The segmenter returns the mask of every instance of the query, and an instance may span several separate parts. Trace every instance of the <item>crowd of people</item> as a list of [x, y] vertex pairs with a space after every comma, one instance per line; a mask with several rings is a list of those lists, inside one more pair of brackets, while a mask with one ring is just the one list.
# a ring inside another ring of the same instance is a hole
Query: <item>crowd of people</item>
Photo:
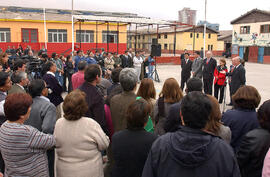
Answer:
[[[153, 56], [145, 57], [144, 52], [137, 52], [127, 51], [120, 57], [116, 54], [88, 51], [86, 56], [79, 49], [70, 57], [58, 56], [55, 52], [49, 59], [45, 51], [39, 51], [39, 59], [41, 63], [40, 78], [29, 77], [38, 73], [27, 72], [28, 64], [24, 59], [10, 59], [6, 53], [0, 54], [0, 59], [3, 69], [0, 73], [0, 168], [2, 175], [11, 177], [20, 176], [39, 177], [37, 176], [58, 177], [90, 176], [99, 177], [168, 177], [180, 176], [221, 177], [270, 177], [270, 140], [270, 100], [266, 101], [260, 106], [261, 96], [255, 87], [245, 85], [245, 70], [239, 57], [233, 58], [229, 72], [225, 60], [221, 58], [217, 67], [217, 60], [212, 57], [211, 52], [207, 52], [205, 60], [200, 58], [200, 52], [196, 52], [195, 60], [191, 61], [187, 52], [181, 56], [182, 64], [181, 84], [174, 78], [167, 78], [158, 97], [151, 74], [154, 61]], [[231, 98], [232, 108], [223, 113], [220, 109], [220, 104], [223, 100], [224, 85], [229, 83]], [[64, 90], [69, 93], [63, 98]], [[214, 84], [214, 96], [211, 94]]]

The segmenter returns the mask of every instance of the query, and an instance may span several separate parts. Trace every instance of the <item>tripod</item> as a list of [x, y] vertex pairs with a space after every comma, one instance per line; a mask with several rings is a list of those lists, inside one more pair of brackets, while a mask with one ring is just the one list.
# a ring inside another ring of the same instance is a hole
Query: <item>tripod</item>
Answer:
[[224, 86], [224, 91], [223, 104], [222, 113], [226, 112], [225, 111], [226, 105], [226, 98], [227, 92], [226, 94], [227, 90], [227, 82], [229, 84], [227, 75], [226, 78], [223, 88]]
[[154, 73], [154, 79], [156, 82], [160, 82], [159, 76], [156, 68], [156, 56], [154, 57], [155, 61], [155, 65], [154, 70], [151, 74], [152, 77], [153, 75]]

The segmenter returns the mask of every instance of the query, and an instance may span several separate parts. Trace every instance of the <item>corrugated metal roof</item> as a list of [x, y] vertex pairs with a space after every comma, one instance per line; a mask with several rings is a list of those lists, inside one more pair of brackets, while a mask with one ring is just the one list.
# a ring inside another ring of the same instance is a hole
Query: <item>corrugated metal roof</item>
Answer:
[[152, 25], [150, 24], [168, 25], [172, 25], [174, 24], [168, 21], [155, 19], [145, 18], [135, 18], [119, 17], [115, 17], [101, 16], [87, 15], [89, 16], [81, 15], [74, 15], [74, 19], [80, 20], [91, 21], [113, 22], [123, 23], [140, 24], [147, 24]]

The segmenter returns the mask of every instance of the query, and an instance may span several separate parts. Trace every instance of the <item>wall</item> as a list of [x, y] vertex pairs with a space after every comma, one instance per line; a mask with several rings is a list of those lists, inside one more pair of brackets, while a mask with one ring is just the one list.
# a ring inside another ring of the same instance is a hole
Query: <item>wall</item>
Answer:
[[[193, 50], [193, 36], [190, 39], [190, 33], [192, 32], [177, 32], [176, 37], [176, 50], [183, 50], [185, 49], [189, 50]], [[164, 38], [164, 34], [166, 34], [166, 33], [162, 33], [160, 39], [158, 39], [158, 43], [161, 44], [161, 49], [164, 50], [164, 44], [167, 44], [168, 48], [166, 49], [171, 51], [173, 50], [174, 38], [175, 33], [167, 33], [167, 35], [167, 39]], [[211, 37], [209, 40], [208, 36], [208, 33], [206, 33], [206, 48], [208, 51], [208, 45], [213, 45], [213, 51], [218, 50], [217, 42], [217, 34], [213, 33], [211, 33]], [[151, 44], [152, 42], [152, 38], [157, 38], [156, 34], [147, 35], [146, 33], [144, 40], [141, 34], [139, 40], [137, 37], [137, 48], [142, 48], [142, 44], [144, 43], [146, 44], [150, 42]], [[197, 33], [193, 33], [191, 34], [193, 35], [195, 34], [195, 45], [194, 50], [201, 50], [201, 49], [204, 45], [203, 33], [198, 33], [199, 34], [199, 38], [197, 38]], [[131, 42], [132, 48], [136, 47], [134, 45], [135, 41], [134, 36], [132, 36]], [[141, 44], [141, 47], [139, 47], [139, 44]]]
[[[21, 33], [21, 29], [24, 28], [29, 28], [38, 29], [38, 36], [39, 42], [45, 42], [45, 39], [44, 26], [43, 22], [37, 21], [30, 22], [28, 21], [5, 21], [4, 19], [0, 19], [0, 28], [10, 28], [11, 32], [11, 42], [21, 42], [22, 38]], [[61, 22], [57, 23], [53, 22], [48, 22], [46, 23], [47, 33], [47, 41], [48, 39], [48, 29], [67, 29], [67, 42], [72, 42], [72, 26], [70, 22]], [[119, 26], [119, 43], [126, 43], [127, 35], [126, 30], [127, 32], [126, 25], [123, 26]], [[81, 28], [83, 30], [91, 30], [96, 31], [96, 27], [95, 23], [82, 23]], [[103, 30], [107, 30], [107, 25], [98, 25], [98, 43], [102, 43], [102, 32]], [[76, 42], [76, 30], [79, 30], [79, 25], [77, 22], [74, 26], [74, 39]], [[109, 30], [116, 31], [117, 31], [117, 28], [116, 24], [112, 24], [109, 26]], [[96, 42], [96, 36], [94, 33], [94, 42]]]
[[225, 50], [224, 45], [225, 47], [224, 41], [217, 41], [217, 51], [224, 51]]
[[[249, 46], [254, 45], [263, 46], [267, 46], [270, 40], [270, 33], [260, 33], [260, 26], [266, 24], [270, 24], [270, 21], [266, 22], [251, 23], [241, 24], [234, 24], [233, 27], [233, 33], [232, 44], [237, 44], [241, 46]], [[240, 34], [240, 27], [243, 26], [250, 26], [250, 34]], [[253, 33], [257, 33], [258, 35], [256, 41], [255, 39], [255, 44], [254, 41], [252, 39], [252, 35]], [[237, 34], [235, 37], [234, 32], [238, 33]], [[240, 38], [242, 38], [242, 42], [241, 43]]]

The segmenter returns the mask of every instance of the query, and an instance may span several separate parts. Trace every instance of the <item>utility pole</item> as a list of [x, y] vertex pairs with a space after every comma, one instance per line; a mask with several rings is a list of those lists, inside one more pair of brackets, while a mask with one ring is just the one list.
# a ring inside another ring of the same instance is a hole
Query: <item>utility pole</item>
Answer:
[[45, 49], [47, 49], [47, 35], [46, 22], [46, 14], [45, 16], [46, 12], [45, 8], [43, 8], [44, 18], [44, 29], [45, 37], [44, 35], [45, 39], [44, 41], [45, 43]]
[[204, 27], [204, 45], [203, 58], [205, 58], [205, 49], [206, 45], [205, 47], [206, 43], [206, 21], [207, 17], [206, 19], [207, 9], [207, 0], [205, 0], [205, 14]]
[[74, 4], [73, 0], [72, 1], [72, 8], [71, 15], [72, 21], [71, 19], [72, 23], [72, 55], [73, 57], [74, 49], [74, 21], [73, 17], [74, 13], [74, 8], [73, 4]]

